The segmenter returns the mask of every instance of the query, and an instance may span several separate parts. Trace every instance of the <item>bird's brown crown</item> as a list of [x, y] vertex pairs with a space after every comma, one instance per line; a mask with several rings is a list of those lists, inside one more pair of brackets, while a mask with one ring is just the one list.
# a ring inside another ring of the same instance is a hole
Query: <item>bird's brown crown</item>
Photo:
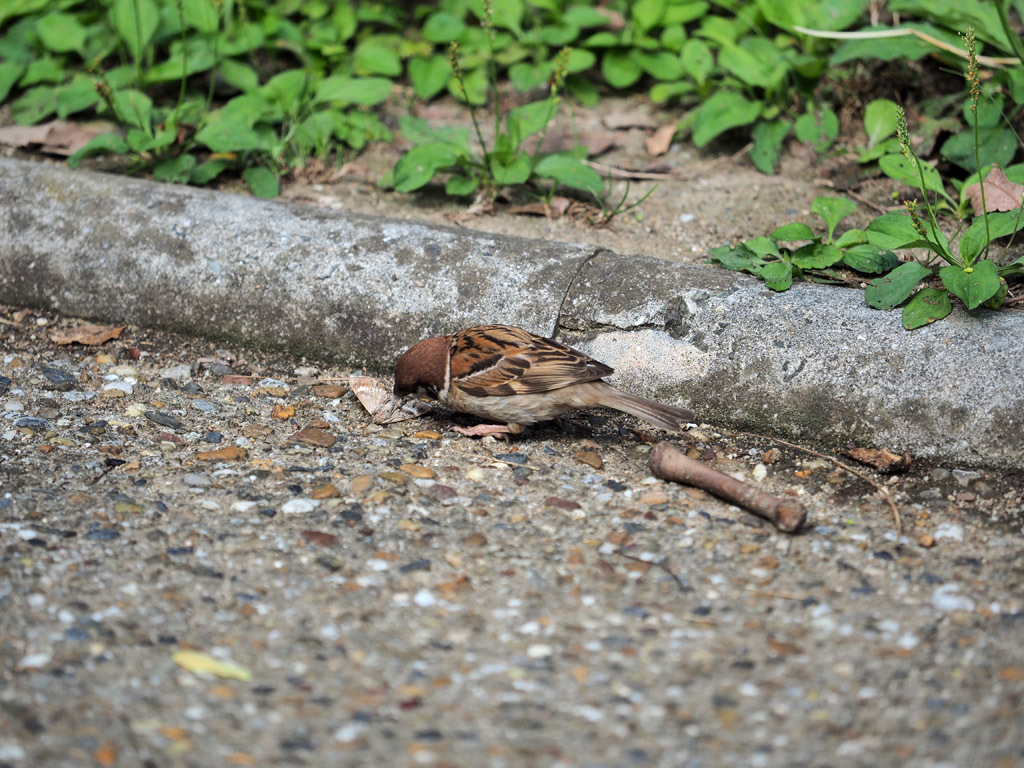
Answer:
[[447, 374], [451, 336], [437, 336], [419, 342], [400, 356], [395, 365], [395, 378], [394, 393], [399, 396], [416, 392], [421, 388], [433, 395], [444, 388]]

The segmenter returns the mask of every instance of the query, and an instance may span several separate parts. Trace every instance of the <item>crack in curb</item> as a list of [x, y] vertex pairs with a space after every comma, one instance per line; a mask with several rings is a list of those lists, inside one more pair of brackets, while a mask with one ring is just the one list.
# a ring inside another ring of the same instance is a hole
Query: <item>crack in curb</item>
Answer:
[[573, 289], [583, 270], [595, 259], [602, 254], [607, 253], [616, 256], [615, 252], [605, 248], [598, 247], [584, 259], [568, 282], [559, 305], [555, 320], [555, 326], [552, 331], [551, 338], [557, 338], [562, 328], [562, 318], [564, 314], [564, 307]]

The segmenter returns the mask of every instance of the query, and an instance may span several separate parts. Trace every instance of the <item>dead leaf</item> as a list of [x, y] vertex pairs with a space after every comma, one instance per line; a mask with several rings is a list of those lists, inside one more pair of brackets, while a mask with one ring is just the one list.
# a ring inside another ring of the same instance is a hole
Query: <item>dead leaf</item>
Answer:
[[349, 385], [359, 401], [370, 414], [374, 424], [386, 424], [419, 417], [430, 411], [430, 406], [416, 399], [404, 400], [395, 400], [389, 388], [379, 380], [371, 377], [350, 377]]
[[602, 6], [598, 6], [593, 9], [605, 16], [609, 19], [607, 26], [611, 31], [618, 31], [624, 29], [626, 25], [624, 18], [620, 12]]
[[0, 143], [15, 147], [39, 146], [40, 151], [63, 156], [68, 156], [82, 148], [95, 136], [110, 132], [111, 126], [103, 123], [84, 125], [61, 120], [54, 120], [48, 123], [31, 126], [7, 126], [0, 129]]
[[645, 114], [638, 110], [629, 110], [631, 111], [614, 112], [604, 116], [601, 121], [608, 129], [618, 130], [630, 128], [635, 128], [656, 129], [659, 127], [657, 119], [653, 116], [649, 114]]
[[337, 536], [331, 533], [313, 530], [305, 530], [301, 532], [302, 538], [315, 545], [322, 547], [327, 547], [334, 546], [337, 540]]
[[[618, 132], [598, 131], [573, 133], [569, 132], [552, 130], [545, 135], [539, 151], [544, 154], [569, 151], [578, 146], [586, 147], [589, 156], [601, 155], [618, 146], [623, 142], [623, 135]], [[535, 154], [539, 138], [535, 136], [525, 141], [522, 146], [522, 150], [529, 154]]]
[[676, 132], [677, 123], [674, 122], [669, 124], [659, 127], [652, 136], [646, 137], [644, 140], [645, 147], [650, 155], [654, 157], [664, 154], [669, 150], [673, 138]]
[[100, 345], [110, 340], [118, 338], [126, 326], [108, 326], [93, 324], [83, 324], [75, 327], [64, 329], [58, 329], [51, 333], [51, 341], [59, 345], [65, 345], [75, 343], [91, 346]]
[[861, 463], [875, 468], [882, 472], [889, 473], [898, 473], [908, 470], [911, 464], [911, 458], [908, 452], [902, 455], [896, 454], [886, 449], [855, 448], [844, 452], [845, 455]]
[[983, 205], [980, 182], [967, 187], [965, 192], [972, 204], [975, 216], [981, 216], [985, 211], [986, 205], [989, 212], [1009, 211], [1021, 207], [1024, 200], [1024, 186], [1010, 181], [1000, 167], [995, 166], [985, 179], [985, 200]]
[[537, 201], [532, 203], [511, 207], [506, 211], [511, 214], [522, 214], [546, 216], [551, 219], [557, 219], [564, 215], [571, 202], [569, 199], [561, 196], [554, 196], [549, 204], [546, 204], [542, 201]]

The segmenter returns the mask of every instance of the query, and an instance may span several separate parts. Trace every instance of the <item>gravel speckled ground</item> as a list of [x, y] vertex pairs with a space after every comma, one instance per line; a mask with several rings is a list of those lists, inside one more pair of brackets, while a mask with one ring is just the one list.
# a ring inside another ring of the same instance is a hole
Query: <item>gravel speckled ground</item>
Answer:
[[[315, 362], [261, 356], [133, 328], [101, 347], [55, 346], [48, 334], [75, 321], [6, 311], [0, 366], [0, 766], [213, 766], [232, 765], [641, 766], [1020, 765], [1024, 755], [1020, 715], [1024, 693], [1024, 539], [1021, 479], [948, 467], [921, 467], [889, 481], [902, 509], [906, 538], [898, 548], [888, 509], [866, 483], [786, 447], [764, 467], [771, 440], [719, 434], [705, 424], [677, 442], [727, 471], [759, 477], [773, 493], [797, 493], [810, 510], [813, 528], [789, 537], [700, 492], [649, 477], [642, 425], [615, 414], [577, 414], [513, 443], [458, 438], [445, 415], [376, 428], [342, 385], [350, 371], [318, 369]], [[188, 650], [235, 666], [189, 672]]]

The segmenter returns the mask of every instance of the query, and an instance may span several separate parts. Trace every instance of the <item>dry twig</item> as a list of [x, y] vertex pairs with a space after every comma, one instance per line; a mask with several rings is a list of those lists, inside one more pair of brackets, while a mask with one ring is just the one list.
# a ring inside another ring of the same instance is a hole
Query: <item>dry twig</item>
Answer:
[[654, 475], [665, 479], [683, 483], [697, 487], [768, 520], [782, 531], [790, 533], [797, 531], [806, 523], [806, 512], [798, 502], [772, 496], [751, 485], [736, 479], [703, 463], [690, 458], [669, 442], [663, 440], [653, 448], [650, 455], [649, 465]]

